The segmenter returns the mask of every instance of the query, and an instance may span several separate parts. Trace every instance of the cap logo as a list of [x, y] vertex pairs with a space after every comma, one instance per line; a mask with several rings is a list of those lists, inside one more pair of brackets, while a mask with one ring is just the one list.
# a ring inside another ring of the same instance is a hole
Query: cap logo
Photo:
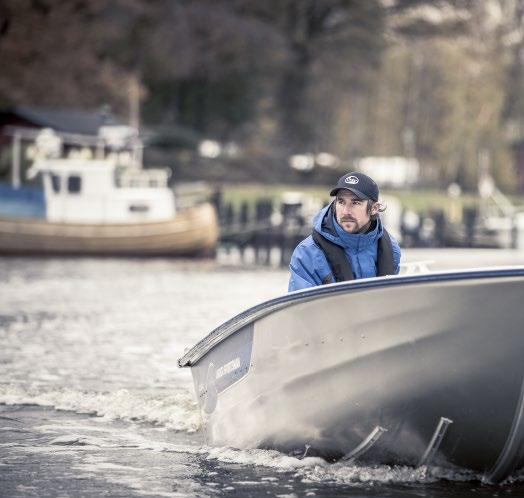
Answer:
[[355, 176], [351, 176], [353, 175], [349, 176], [343, 181], [348, 184], [355, 184], [359, 183], [359, 179]]

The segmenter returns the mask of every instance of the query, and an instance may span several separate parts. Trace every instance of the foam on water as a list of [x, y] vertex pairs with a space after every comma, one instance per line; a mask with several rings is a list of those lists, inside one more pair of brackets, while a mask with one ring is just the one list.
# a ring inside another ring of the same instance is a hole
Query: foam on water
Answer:
[[[227, 447], [210, 447], [197, 444], [176, 444], [166, 441], [157, 441], [126, 431], [117, 433], [114, 429], [78, 426], [70, 423], [65, 425], [61, 423], [35, 427], [41, 432], [55, 435], [46, 445], [29, 450], [34, 453], [54, 453], [58, 450], [65, 454], [73, 447], [87, 451], [91, 448], [133, 448], [161, 453], [184, 454], [223, 464], [272, 469], [276, 474], [293, 473], [301, 482], [313, 484], [329, 483], [346, 485], [379, 484], [415, 484], [434, 483], [442, 480], [458, 482], [480, 480], [480, 476], [466, 470], [424, 466], [416, 469], [411, 467], [379, 465], [369, 466], [348, 462], [330, 463], [318, 457], [308, 457], [302, 458], [285, 454], [275, 450], [257, 449], [238, 449]], [[201, 425], [193, 394], [188, 391], [182, 391], [167, 395], [152, 395], [123, 389], [115, 392], [84, 392], [65, 389], [46, 391], [25, 391], [20, 388], [0, 386], [0, 403], [8, 405], [38, 405], [72, 412], [97, 415], [101, 421], [123, 420], [147, 425], [152, 424], [162, 430], [196, 433]], [[101, 461], [96, 465], [84, 465], [83, 470], [103, 470]], [[110, 436], [91, 434], [97, 430], [102, 433], [106, 431]], [[138, 489], [138, 483], [134, 481], [133, 488]]]
[[[140, 495], [149, 496], [163, 496], [167, 497], [188, 496], [183, 493], [177, 493], [167, 487], [161, 482], [156, 481], [154, 476], [151, 475], [151, 469], [125, 464], [119, 464], [112, 462], [108, 462], [103, 456], [95, 455], [88, 455], [82, 463], [77, 463], [74, 467], [75, 472], [85, 476], [93, 475], [98, 477], [102, 474], [107, 481], [140, 493]], [[194, 486], [197, 490], [200, 486]]]
[[203, 447], [200, 451], [207, 456], [208, 459], [212, 459], [227, 463], [235, 463], [243, 465], [251, 465], [269, 467], [283, 471], [287, 471], [296, 470], [300, 468], [327, 465], [326, 461], [317, 457], [308, 457], [301, 459], [273, 450], [254, 449], [240, 450], [232, 448], [222, 447], [213, 448], [209, 447]]
[[[199, 496], [204, 481], [208, 491], [216, 479], [220, 484], [221, 492], [226, 490], [226, 483], [236, 488], [255, 486], [258, 479], [260, 486], [275, 486], [281, 489], [293, 483], [301, 483], [307, 489], [321, 489], [325, 486], [348, 486], [360, 489], [370, 486], [402, 486], [439, 484], [444, 481], [459, 482], [479, 482], [480, 476], [471, 472], [455, 469], [377, 465], [371, 466], [349, 462], [331, 463], [317, 457], [302, 458], [285, 454], [275, 450], [257, 449], [238, 449], [226, 447], [210, 447], [201, 445], [199, 436], [184, 439], [166, 428], [144, 424], [113, 422], [104, 418], [71, 416], [64, 413], [56, 419], [50, 418], [46, 423], [32, 426], [34, 433], [41, 434], [41, 443], [37, 445], [22, 445], [18, 442], [0, 444], [0, 450], [9, 450], [43, 458], [62, 459], [66, 457], [72, 460], [71, 471], [77, 476], [92, 476], [123, 486], [142, 494], [151, 493], [160, 496], [178, 496], [170, 487], [170, 475], [176, 470], [177, 475], [184, 476], [178, 484], [191, 486], [192, 480], [187, 477], [188, 473], [206, 477], [184, 492]], [[162, 461], [169, 465], [169, 473], [164, 475], [161, 467], [154, 468], [162, 475], [163, 482], [157, 481], [147, 472], [139, 472], [144, 459], [154, 462]], [[233, 480], [223, 479], [230, 474], [238, 478]]]
[[209, 459], [215, 459], [221, 462], [258, 466], [269, 467], [281, 472], [287, 472], [294, 471], [306, 483], [323, 483], [330, 482], [340, 484], [373, 483], [389, 484], [428, 483], [444, 480], [461, 482], [481, 480], [481, 476], [473, 472], [462, 469], [455, 469], [423, 466], [418, 468], [403, 466], [375, 465], [369, 466], [346, 462], [330, 463], [318, 457], [299, 458], [287, 455], [274, 450], [253, 449], [249, 450], [239, 450], [231, 448], [207, 448], [203, 447], [200, 451]]
[[312, 469], [305, 469], [303, 476], [304, 482], [335, 482], [341, 484], [364, 483], [398, 484], [415, 483], [432, 483], [440, 480], [459, 481], [471, 481], [480, 480], [480, 476], [472, 472], [462, 469], [449, 469], [438, 467], [430, 467], [424, 466], [416, 468], [405, 466], [376, 465], [370, 466], [342, 463], [337, 463], [326, 466], [317, 466]]
[[[417, 468], [402, 466], [377, 465], [369, 466], [346, 462], [330, 463], [318, 457], [297, 458], [275, 450], [253, 449], [242, 450], [226, 447], [211, 447], [188, 444], [179, 444], [166, 441], [156, 441], [149, 437], [127, 432], [108, 431], [107, 437], [87, 435], [72, 433], [55, 437], [49, 441], [48, 445], [26, 449], [31, 453], [68, 453], [72, 447], [89, 452], [90, 447], [125, 450], [149, 451], [172, 454], [192, 455], [208, 461], [214, 461], [220, 464], [235, 465], [239, 468], [263, 468], [270, 469], [278, 474], [291, 474], [305, 484], [319, 484], [326, 483], [350, 485], [379, 484], [427, 484], [444, 480], [457, 482], [480, 481], [481, 476], [467, 470], [425, 466]], [[94, 472], [118, 469], [118, 465], [101, 458], [89, 457], [91, 464], [83, 465], [82, 469]], [[51, 434], [64, 430], [64, 425], [36, 427], [40, 431]], [[266, 481], [277, 481], [278, 477], [264, 477]]]
[[[331, 463], [319, 457], [297, 457], [274, 450], [262, 449], [237, 449], [229, 447], [211, 447], [199, 444], [199, 438], [190, 442], [175, 442], [154, 437], [149, 428], [142, 434], [123, 426], [93, 425], [94, 419], [88, 419], [83, 423], [72, 421], [39, 425], [33, 428], [39, 432], [51, 436], [46, 445], [25, 450], [34, 453], [66, 453], [73, 447], [79, 450], [89, 452], [90, 448], [126, 450], [130, 449], [166, 454], [191, 455], [200, 459], [220, 464], [235, 465], [241, 468], [261, 468], [270, 469], [278, 475], [291, 473], [303, 483], [316, 484], [328, 483], [348, 485], [359, 485], [372, 483], [387, 484], [415, 484], [432, 483], [443, 480], [459, 482], [480, 480], [482, 476], [466, 470], [424, 466], [417, 468], [402, 466], [377, 465], [369, 466], [352, 462], [343, 462]], [[114, 463], [96, 459], [82, 469], [99, 470], [116, 469]], [[111, 396], [98, 395], [93, 397], [93, 406], [102, 407]], [[40, 397], [40, 405], [47, 406], [53, 400], [50, 392]], [[61, 402], [67, 399], [68, 407], [62, 409], [70, 410], [75, 398], [62, 394]], [[125, 392], [117, 393], [116, 406], [122, 407], [121, 399], [129, 396]], [[10, 400], [22, 405], [26, 400], [12, 394]], [[187, 400], [181, 394], [177, 398], [192, 405], [194, 400]], [[88, 404], [84, 403], [84, 412], [92, 413]], [[143, 415], [138, 422], [151, 422]], [[279, 479], [275, 477], [265, 477], [269, 481]], [[100, 421], [108, 420], [112, 417], [104, 416]], [[168, 429], [168, 422], [164, 421], [163, 428]], [[187, 427], [195, 428], [195, 424], [189, 423]], [[191, 415], [197, 415], [196, 409], [192, 410]], [[119, 419], [124, 418], [121, 408]], [[75, 404], [75, 411], [80, 411]], [[169, 410], [169, 405], [163, 407]]]
[[16, 387], [0, 386], [0, 403], [8, 405], [35, 405], [42, 406], [79, 413], [93, 414], [109, 420], [124, 420], [154, 424], [163, 426], [171, 430], [182, 431], [192, 433], [197, 431], [200, 426], [200, 420], [193, 394], [188, 391], [181, 391], [166, 395], [135, 392], [124, 389], [113, 392], [88, 392], [66, 389], [43, 391], [27, 391]]

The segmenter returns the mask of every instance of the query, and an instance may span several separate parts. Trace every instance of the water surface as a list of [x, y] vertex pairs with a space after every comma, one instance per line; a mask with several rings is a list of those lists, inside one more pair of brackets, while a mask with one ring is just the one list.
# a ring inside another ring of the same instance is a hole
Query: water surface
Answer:
[[[214, 262], [155, 260], [0, 258], [0, 497], [53, 496], [281, 496], [461, 496], [524, 495], [524, 489], [517, 480], [512, 486], [492, 487], [482, 486], [475, 474], [442, 469], [331, 464], [317, 458], [297, 458], [274, 451], [204, 447], [199, 430], [200, 423], [189, 370], [177, 368], [176, 359], [205, 334], [245, 308], [286, 292], [287, 274], [285, 270], [227, 266]], [[412, 259], [437, 261], [436, 265], [450, 265], [450, 253], [412, 253]], [[509, 252], [505, 261], [500, 252], [486, 258], [497, 263], [519, 263], [522, 256]], [[478, 266], [478, 255], [460, 260]]]

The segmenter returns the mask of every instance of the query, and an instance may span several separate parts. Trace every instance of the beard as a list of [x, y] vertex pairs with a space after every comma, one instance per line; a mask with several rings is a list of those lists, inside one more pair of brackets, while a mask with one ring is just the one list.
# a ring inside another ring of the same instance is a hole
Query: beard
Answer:
[[[359, 223], [356, 219], [350, 216], [346, 215], [337, 219], [338, 224], [348, 233], [356, 234], [357, 233], [365, 233], [370, 226], [371, 220], [369, 219], [363, 223]], [[349, 222], [353, 225], [348, 229], [342, 224]]]
[[[337, 220], [339, 224], [344, 230], [345, 231], [349, 233], [357, 233], [361, 230], [361, 226], [355, 218], [348, 216], [344, 216], [342, 217], [341, 217]], [[348, 227], [344, 225], [346, 223], [350, 223], [353, 224], [349, 227]]]

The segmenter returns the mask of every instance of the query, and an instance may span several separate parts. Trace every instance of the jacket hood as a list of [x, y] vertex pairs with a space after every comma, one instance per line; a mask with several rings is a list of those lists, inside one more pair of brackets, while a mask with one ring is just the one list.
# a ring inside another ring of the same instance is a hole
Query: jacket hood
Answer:
[[380, 218], [377, 218], [374, 229], [366, 233], [356, 233], [354, 234], [346, 232], [337, 222], [334, 215], [334, 205], [331, 203], [322, 209], [314, 218], [314, 229], [327, 239], [338, 245], [351, 250], [357, 252], [377, 242], [383, 233], [383, 227]]

